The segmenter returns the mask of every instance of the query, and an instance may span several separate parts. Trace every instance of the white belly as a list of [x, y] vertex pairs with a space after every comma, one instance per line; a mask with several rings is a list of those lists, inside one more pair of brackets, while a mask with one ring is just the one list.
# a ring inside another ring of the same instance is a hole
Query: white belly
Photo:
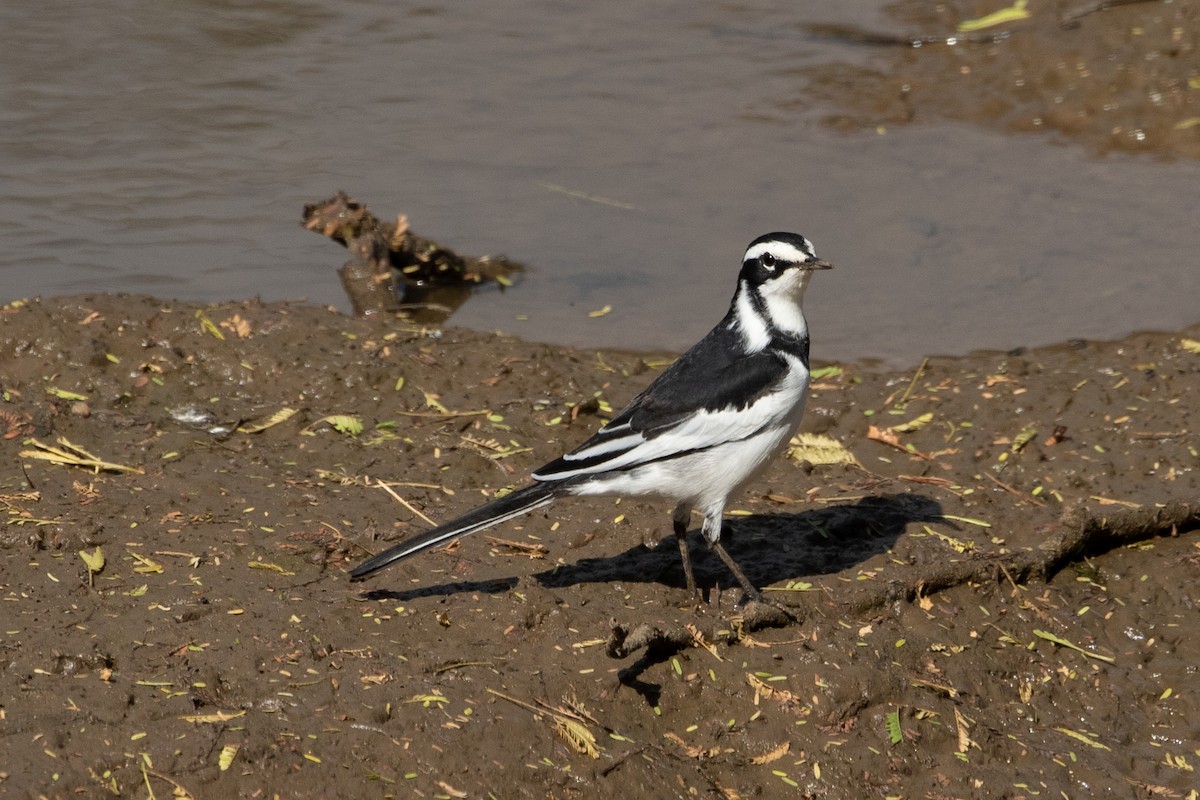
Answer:
[[[612, 471], [597, 470], [569, 489], [574, 496], [606, 495], [658, 497], [705, 514], [705, 534], [714, 540], [720, 536], [720, 519], [726, 502], [755, 478], [787, 445], [803, 416], [809, 375], [800, 359], [785, 354], [792, 367], [789, 377], [774, 391], [758, 398], [751, 410], [726, 409], [715, 412], [698, 412], [696, 416], [656, 438], [649, 438], [606, 466]], [[644, 462], [637, 466], [621, 467], [622, 458], [628, 463]]]
[[713, 511], [719, 514], [729, 496], [739, 491], [762, 472], [772, 459], [787, 446], [796, 424], [777, 426], [746, 439], [722, 444], [706, 450], [613, 473], [608, 473], [580, 485], [571, 491], [577, 495], [610, 495], [659, 497], [677, 504], [684, 503], [706, 513]]

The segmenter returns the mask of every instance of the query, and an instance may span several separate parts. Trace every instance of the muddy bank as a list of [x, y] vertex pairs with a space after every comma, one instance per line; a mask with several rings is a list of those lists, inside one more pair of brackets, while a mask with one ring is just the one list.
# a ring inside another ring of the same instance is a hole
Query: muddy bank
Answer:
[[[751, 630], [722, 564], [693, 540], [706, 608], [689, 605], [666, 508], [645, 502], [571, 501], [401, 565], [364, 586], [348, 584], [344, 569], [371, 551], [472, 505], [582, 439], [647, 382], [664, 358], [566, 349], [461, 331], [400, 328], [299, 305], [236, 303], [205, 307], [141, 297], [93, 296], [34, 301], [0, 311], [0, 392], [3, 632], [0, 636], [0, 795], [15, 797], [273, 796], [290, 797], [1058, 797], [1190, 797], [1200, 748], [1196, 637], [1198, 456], [1194, 399], [1200, 391], [1200, 329], [930, 362], [920, 372], [890, 373], [856, 365], [822, 365], [804, 428], [849, 449], [858, 465], [782, 461], [734, 507], [730, 552], [797, 620], [783, 627]], [[613, 622], [658, 644], [615, 659]], [[101, 472], [39, 455], [106, 462]]]
[[810, 70], [811, 88], [820, 101], [838, 109], [825, 122], [843, 129], [955, 120], [1013, 131], [1046, 131], [1081, 142], [1096, 152], [1129, 151], [1170, 158], [1200, 158], [1200, 58], [1196, 52], [1200, 29], [1200, 3], [1195, 0], [1070, 0], [1052, 3], [954, 1], [934, 4], [904, 0], [889, 6], [895, 29], [884, 31], [815, 28], [819, 34], [845, 38], [877, 51], [876, 63], [865, 68], [836, 63]]

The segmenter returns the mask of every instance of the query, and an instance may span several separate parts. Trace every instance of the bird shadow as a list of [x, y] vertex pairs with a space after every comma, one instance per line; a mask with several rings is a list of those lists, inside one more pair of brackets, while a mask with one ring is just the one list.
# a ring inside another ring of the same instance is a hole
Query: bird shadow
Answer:
[[[940, 503], [925, 495], [913, 493], [869, 495], [852, 502], [831, 505], [791, 514], [765, 514], [726, 521], [722, 538], [727, 550], [755, 586], [761, 587], [796, 578], [839, 572], [890, 550], [911, 522], [939, 520], [943, 515]], [[654, 547], [639, 546], [610, 557], [586, 559], [535, 575], [540, 584], [552, 588], [592, 582], [652, 582], [683, 588], [686, 583], [674, 534], [662, 538]], [[688, 542], [698, 587], [707, 593], [716, 587], [736, 585], [733, 575], [704, 542], [698, 531], [689, 533]], [[647, 669], [671, 656], [671, 649], [649, 647], [633, 662], [618, 670], [617, 680], [640, 695], [651, 708], [657, 705], [662, 686], [644, 679]]]
[[475, 581], [456, 581], [447, 583], [428, 585], [406, 590], [378, 589], [364, 591], [361, 596], [367, 600], [396, 601], [411, 601], [418, 598], [429, 597], [446, 597], [462, 593], [477, 593], [493, 595], [505, 593], [516, 588], [519, 582], [518, 577], [509, 577]]
[[[941, 504], [927, 496], [914, 493], [868, 495], [850, 503], [833, 504], [792, 514], [764, 514], [726, 520], [722, 542], [754, 585], [761, 587], [792, 579], [841, 571], [891, 548], [910, 522], [938, 520], [942, 514]], [[615, 555], [585, 559], [532, 575], [539, 584], [550, 589], [590, 583], [655, 583], [674, 588], [687, 588], [675, 536], [668, 534], [651, 547], [640, 544]], [[514, 576], [475, 581], [456, 581], [401, 590], [380, 589], [364, 592], [364, 598], [373, 600], [408, 601], [424, 597], [443, 597], [474, 592], [497, 594], [514, 589], [520, 580]], [[736, 585], [732, 574], [706, 544], [698, 530], [688, 533], [688, 544], [698, 586], [705, 591]]]
[[[838, 572], [891, 549], [910, 522], [939, 520], [943, 514], [940, 503], [925, 495], [913, 493], [868, 495], [852, 503], [836, 504], [789, 514], [764, 514], [726, 520], [722, 542], [753, 584], [761, 587], [796, 578]], [[686, 585], [677, 543], [673, 534], [664, 537], [653, 547], [639, 545], [613, 556], [584, 559], [534, 575], [540, 584], [551, 589], [593, 582], [657, 583], [683, 589]], [[733, 575], [705, 543], [699, 531], [691, 531], [687, 537], [697, 584], [703, 590], [735, 584]]]

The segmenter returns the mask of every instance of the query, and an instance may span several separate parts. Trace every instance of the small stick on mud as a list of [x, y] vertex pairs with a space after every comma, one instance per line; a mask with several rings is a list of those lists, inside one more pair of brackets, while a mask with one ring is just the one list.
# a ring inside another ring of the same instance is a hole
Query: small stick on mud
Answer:
[[678, 623], [655, 624], [641, 623], [630, 630], [613, 619], [606, 651], [611, 658], [622, 659], [639, 650], [643, 649], [655, 656], [665, 656], [691, 647], [708, 646], [713, 642], [732, 644], [744, 638], [745, 634], [766, 628], [786, 627], [799, 621], [796, 617], [769, 603], [751, 602], [746, 605], [742, 613], [733, 621], [722, 621], [722, 632], [713, 631], [707, 636], [703, 636], [693, 627], [686, 627]]
[[1147, 2], [1155, 2], [1159, 0], [1093, 0], [1093, 2], [1087, 2], [1066, 10], [1060, 15], [1060, 25], [1065, 28], [1078, 26], [1082, 18], [1093, 13], [1103, 11], [1116, 6], [1136, 4]]
[[1063, 514], [1057, 535], [1043, 545], [1043, 551], [1046, 555], [1041, 568], [1031, 573], [1046, 580], [1064, 566], [1085, 553], [1111, 549], [1118, 546], [1159, 536], [1174, 536], [1183, 531], [1200, 528], [1200, 504], [1173, 501], [1158, 507], [1122, 510], [1111, 513], [1098, 513], [1082, 508], [1071, 509]]
[[989, 472], [985, 472], [984, 475], [1002, 489], [1018, 498], [1020, 501], [1041, 507], [1045, 507], [1045, 502], [1021, 492], [1014, 487], [1001, 481]]
[[671, 625], [664, 628], [647, 623], [638, 624], [631, 632], [613, 619], [610, 637], [606, 647], [606, 652], [611, 658], [622, 659], [643, 648], [649, 651], [655, 651], [665, 654], [685, 649], [693, 645], [694, 636], [680, 625]]
[[[971, 581], [986, 581], [1001, 573], [1013, 584], [1033, 579], [1047, 581], [1067, 564], [1085, 554], [1105, 551], [1114, 547], [1159, 536], [1174, 536], [1179, 532], [1200, 529], [1200, 505], [1173, 501], [1158, 507], [1120, 510], [1109, 514], [1081, 508], [1069, 510], [1050, 528], [1040, 549], [958, 561], [948, 561], [913, 575], [911, 581], [893, 580], [838, 600], [850, 614], [862, 614], [895, 602], [906, 602]], [[622, 659], [643, 648], [656, 658], [709, 643], [734, 644], [751, 631], [769, 627], [791, 627], [801, 620], [767, 603], [749, 603], [737, 623], [702, 640], [693, 631], [677, 623], [642, 623], [630, 629], [613, 620], [606, 651], [611, 658]]]

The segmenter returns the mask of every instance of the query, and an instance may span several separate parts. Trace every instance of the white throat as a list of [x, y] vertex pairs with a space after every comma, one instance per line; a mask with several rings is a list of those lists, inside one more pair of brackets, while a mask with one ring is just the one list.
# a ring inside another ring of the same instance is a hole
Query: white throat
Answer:
[[771, 324], [780, 332], [798, 337], [807, 336], [807, 324], [802, 311], [802, 304], [804, 293], [813, 274], [810, 270], [794, 269], [772, 281], [768, 281], [759, 289]]
[[774, 331], [792, 338], [803, 338], [807, 336], [807, 324], [800, 304], [812, 272], [805, 270], [793, 270], [760, 287], [761, 306], [755, 303], [752, 289], [744, 279], [739, 284], [734, 303], [734, 326], [741, 336], [747, 351], [753, 353], [761, 351], [769, 345]]
[[799, 297], [772, 295], [767, 295], [764, 299], [768, 314], [775, 328], [781, 332], [799, 338], [807, 336], [807, 324], [802, 311]]

